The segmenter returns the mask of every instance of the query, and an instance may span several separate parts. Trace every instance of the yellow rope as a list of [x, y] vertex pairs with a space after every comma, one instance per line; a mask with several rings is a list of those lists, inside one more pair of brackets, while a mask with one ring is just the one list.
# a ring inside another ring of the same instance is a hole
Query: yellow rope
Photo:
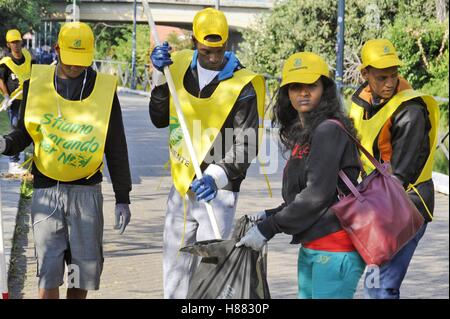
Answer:
[[412, 189], [419, 197], [427, 212], [431, 220], [433, 220], [433, 216], [427, 206], [425, 202], [420, 194], [416, 188], [413, 184], [410, 184], [407, 189], [407, 192], [411, 190]]
[[268, 180], [268, 175], [267, 175], [265, 170], [264, 165], [262, 162], [259, 158], [258, 156], [258, 159], [260, 163], [261, 168], [266, 182], [269, 194], [269, 197], [272, 198], [272, 192], [269, 179]]
[[30, 171], [32, 164], [33, 156], [30, 156], [29, 158], [20, 165], [18, 166], [21, 167], [25, 167], [26, 164], [29, 163], [28, 167], [25, 169], [28, 171]]

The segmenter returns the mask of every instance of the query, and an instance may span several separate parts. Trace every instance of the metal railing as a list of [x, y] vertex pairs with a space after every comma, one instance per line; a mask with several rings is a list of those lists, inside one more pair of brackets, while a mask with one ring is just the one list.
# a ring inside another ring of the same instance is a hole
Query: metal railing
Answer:
[[[129, 88], [132, 82], [131, 69], [131, 63], [109, 60], [94, 60], [93, 67], [96, 70], [100, 72], [109, 74], [116, 75], [118, 79], [118, 85]], [[149, 70], [149, 64], [145, 64], [143, 68], [137, 68], [136, 73], [136, 81], [137, 87], [141, 90], [148, 92], [150, 91], [152, 84], [151, 73]]]

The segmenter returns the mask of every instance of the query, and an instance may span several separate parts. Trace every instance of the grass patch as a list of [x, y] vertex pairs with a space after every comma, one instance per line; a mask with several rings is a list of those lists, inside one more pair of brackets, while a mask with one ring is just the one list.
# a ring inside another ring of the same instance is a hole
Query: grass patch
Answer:
[[[433, 171], [439, 172], [444, 174], [449, 175], [449, 160], [441, 149], [437, 149], [435, 154], [435, 158], [434, 162]], [[448, 118], [444, 112], [441, 112], [441, 117], [438, 132], [438, 144], [441, 138], [449, 131], [449, 127]], [[449, 137], [444, 140], [445, 149], [449, 150]]]
[[[4, 135], [10, 132], [10, 127], [9, 118], [7, 112], [8, 111], [4, 111], [0, 112], [0, 134], [3, 135]], [[1, 102], [0, 100], [0, 104], [1, 106]]]
[[21, 198], [25, 199], [29, 199], [32, 197], [33, 191], [33, 178], [31, 174], [25, 174], [22, 179], [22, 183], [20, 188], [20, 192]]
[[21, 195], [16, 220], [13, 243], [11, 254], [10, 264], [8, 276], [8, 286], [11, 299], [23, 299], [23, 291], [27, 277], [28, 267], [27, 260], [29, 253], [27, 253], [29, 242], [29, 235], [31, 228], [30, 224], [31, 208], [32, 180], [31, 175], [25, 175], [22, 180], [20, 191]]

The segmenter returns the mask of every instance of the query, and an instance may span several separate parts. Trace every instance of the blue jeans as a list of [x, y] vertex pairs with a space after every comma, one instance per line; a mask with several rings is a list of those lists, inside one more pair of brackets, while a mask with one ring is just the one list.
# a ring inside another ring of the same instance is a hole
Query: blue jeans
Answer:
[[395, 255], [393, 259], [379, 268], [379, 288], [368, 287], [368, 283], [372, 282], [368, 276], [374, 275], [369, 272], [366, 272], [364, 284], [365, 288], [365, 299], [400, 299], [400, 287], [405, 276], [409, 265], [419, 241], [424, 234], [427, 226], [426, 222], [418, 231], [414, 238], [413, 238]]
[[[8, 110], [8, 113], [10, 121], [11, 130], [13, 130], [17, 127], [19, 118], [19, 110], [20, 108], [21, 100], [15, 100], [13, 102]], [[20, 152], [9, 157], [10, 158], [10, 162], [19, 162], [20, 160], [20, 156], [19, 158]]]
[[301, 247], [299, 251], [298, 264], [298, 299], [352, 299], [360, 279], [366, 266], [363, 260], [356, 251], [346, 252], [333, 252], [309, 249]]

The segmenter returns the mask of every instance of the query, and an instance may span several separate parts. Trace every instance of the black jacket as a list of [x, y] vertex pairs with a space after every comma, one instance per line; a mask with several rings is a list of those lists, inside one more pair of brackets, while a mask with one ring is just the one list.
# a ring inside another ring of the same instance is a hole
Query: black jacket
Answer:
[[[220, 131], [221, 140], [216, 138], [209, 155], [214, 158], [213, 163], [223, 168], [228, 178], [228, 183], [223, 189], [235, 192], [239, 192], [241, 182], [245, 179], [247, 170], [250, 164], [257, 152], [257, 140], [253, 141], [247, 141], [245, 133], [249, 130], [253, 131], [254, 136], [258, 137], [258, 129], [259, 119], [258, 115], [256, 94], [252, 84], [248, 83], [242, 90], [237, 100]], [[149, 107], [149, 112], [152, 123], [158, 128], [163, 128], [169, 126], [169, 113], [170, 93], [167, 84], [155, 87], [152, 91]], [[190, 68], [186, 72], [183, 81], [186, 89], [190, 94], [202, 98], [207, 98], [211, 96], [221, 81], [219, 79], [220, 73], [211, 82], [200, 91], [197, 72], [196, 63], [192, 63]], [[225, 128], [237, 129], [234, 134], [232, 140], [228, 141], [225, 137]], [[221, 149], [221, 156], [214, 156], [214, 149]], [[203, 162], [200, 169], [204, 171], [210, 163]], [[234, 72], [242, 68], [241, 64], [237, 62]], [[192, 60], [196, 59], [196, 54]]]
[[[10, 94], [15, 90], [16, 90], [19, 85], [19, 81], [17, 77], [15, 76], [6, 64], [0, 64], [0, 78], [6, 85], [8, 92], [8, 94]], [[26, 62], [25, 61], [25, 57], [23, 55], [21, 59], [18, 59], [14, 58], [11, 54], [7, 55], [10, 56], [13, 62], [17, 65], [21, 65]], [[32, 59], [31, 63], [34, 64], [36, 60]]]
[[[129, 166], [127, 147], [120, 104], [116, 93], [115, 92], [112, 106], [105, 146], [105, 153], [108, 169], [109, 170], [117, 203], [130, 203], [129, 194], [131, 190], [131, 178]], [[29, 81], [24, 82], [23, 98], [19, 114], [19, 122], [16, 129], [4, 137], [6, 141], [6, 148], [3, 154], [8, 155], [16, 154], [24, 150], [27, 146], [31, 144], [32, 140], [24, 125], [24, 117], [27, 100], [29, 85]], [[77, 78], [64, 80], [57, 77], [57, 82], [58, 93], [63, 97], [70, 100], [79, 100], [84, 76], [84, 72]], [[47, 177], [40, 172], [33, 163], [32, 172], [34, 179], [33, 183], [35, 188], [47, 188], [56, 185], [57, 181]], [[83, 99], [89, 96], [93, 90], [96, 78], [96, 73], [92, 68], [88, 68], [85, 87], [83, 93]], [[67, 184], [88, 185], [99, 184], [102, 180], [102, 172], [98, 172], [88, 179], [85, 178], [67, 183]]]
[[322, 122], [314, 131], [310, 145], [301, 146], [294, 149], [284, 169], [283, 175], [282, 192], [284, 203], [277, 208], [266, 210], [268, 217], [258, 224], [258, 228], [267, 239], [271, 239], [275, 234], [283, 232], [287, 234], [293, 235], [292, 244], [305, 243], [320, 238], [342, 229], [338, 219], [330, 209], [331, 205], [338, 201], [337, 194], [337, 185], [344, 194], [350, 193], [345, 184], [338, 177], [338, 173], [342, 168], [355, 186], [360, 171], [356, 146], [339, 126], [330, 122]]
[[[403, 103], [391, 117], [392, 121], [391, 134], [392, 155], [390, 163], [393, 170], [393, 174], [401, 180], [405, 189], [410, 183], [414, 183], [419, 176], [426, 162], [430, 152], [429, 136], [428, 135], [431, 128], [431, 124], [429, 120], [427, 108], [422, 99], [418, 98]], [[364, 108], [369, 118], [375, 115], [388, 101], [378, 105], [372, 105], [360, 97], [361, 92], [368, 84], [364, 83], [355, 93], [352, 98], [353, 102], [359, 106]], [[434, 185], [431, 179], [420, 184], [416, 187], [424, 200], [431, 213], [433, 213], [434, 207]], [[419, 197], [414, 191], [409, 191], [409, 196], [423, 216], [426, 221], [432, 221]], [[378, 138], [374, 140], [373, 151], [374, 157], [381, 161], [380, 152], [378, 148]]]

